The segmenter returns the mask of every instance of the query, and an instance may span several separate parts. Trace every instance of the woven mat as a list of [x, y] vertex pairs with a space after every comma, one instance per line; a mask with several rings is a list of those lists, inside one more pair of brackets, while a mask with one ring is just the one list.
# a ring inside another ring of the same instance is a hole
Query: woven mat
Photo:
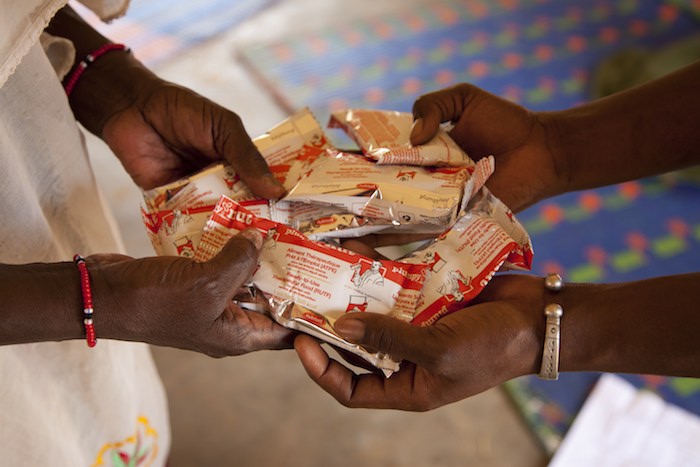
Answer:
[[[323, 123], [332, 110], [347, 107], [365, 107], [409, 111], [417, 95], [466, 80], [536, 110], [562, 109], [587, 101], [595, 67], [611, 54], [631, 47], [657, 49], [700, 31], [697, 20], [700, 5], [697, 1], [605, 0], [540, 0], [464, 1], [429, 1], [408, 11], [337, 25], [273, 43], [252, 44], [244, 49], [242, 60], [263, 80], [282, 106], [291, 112], [308, 105]], [[592, 282], [626, 281], [661, 275], [697, 271], [700, 263], [700, 182], [684, 172], [667, 176], [561, 196], [532, 207], [518, 216], [532, 236], [535, 249], [534, 273], [558, 271], [569, 281]], [[520, 378], [504, 385], [550, 454], [556, 448], [599, 375], [595, 373], [564, 374], [558, 383], [544, 383], [533, 377]], [[700, 380], [629, 375], [624, 377], [637, 386], [654, 390], [667, 400], [700, 414]]]

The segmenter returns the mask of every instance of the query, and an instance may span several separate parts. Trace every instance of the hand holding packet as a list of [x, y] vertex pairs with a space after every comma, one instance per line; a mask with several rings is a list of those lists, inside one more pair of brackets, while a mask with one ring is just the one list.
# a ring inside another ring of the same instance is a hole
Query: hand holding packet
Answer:
[[371, 312], [384, 314], [417, 325], [430, 325], [444, 315], [461, 309], [483, 289], [496, 271], [508, 260], [511, 267], [530, 268], [532, 250], [528, 236], [506, 207], [484, 189], [456, 224], [429, 245], [397, 261], [372, 259], [335, 245], [310, 239], [289, 226], [257, 217], [232, 199], [222, 196], [206, 225], [195, 259], [205, 261], [215, 256], [229, 239], [245, 228], [256, 227], [265, 237], [258, 266], [250, 282], [268, 297], [272, 318], [286, 327], [306, 332], [357, 355], [379, 368], [388, 376], [398, 369], [398, 363], [389, 356], [372, 352], [346, 341], [336, 333], [333, 326], [338, 317], [351, 312]]
[[[163, 255], [178, 255], [190, 257], [196, 249], [205, 223], [221, 195], [225, 195], [242, 203], [259, 217], [270, 217], [270, 203], [253, 195], [230, 165], [222, 162], [214, 164], [190, 176], [166, 185], [142, 192], [146, 206], [142, 210], [142, 218], [156, 254]], [[252, 141], [269, 164], [272, 173], [289, 189], [293, 187], [312, 162], [330, 146], [327, 137], [309, 109], [303, 109]]]
[[[218, 164], [179, 182], [144, 193], [146, 207], [142, 215], [157, 254], [176, 254], [202, 260], [212, 257], [237, 231], [253, 226], [266, 236], [259, 266], [248, 288], [256, 302], [242, 303], [245, 292], [235, 300], [252, 310], [269, 309], [274, 319], [284, 326], [307, 333], [364, 358], [388, 376], [400, 366], [390, 356], [370, 352], [340, 338], [332, 327], [339, 316], [352, 312], [378, 312], [418, 325], [430, 325], [446, 314], [463, 309], [486, 286], [495, 272], [502, 268], [529, 269], [533, 252], [528, 235], [510, 211], [483, 186], [494, 170], [493, 157], [456, 164], [449, 162], [439, 168], [401, 164], [380, 165], [367, 157], [343, 153], [332, 148], [310, 112], [304, 110], [254, 140], [273, 171], [289, 191], [289, 196], [276, 202], [255, 199], [226, 164]], [[311, 240], [322, 238], [332, 242], [337, 238], [387, 232], [431, 233], [438, 236], [434, 241], [396, 261], [376, 261], [332, 244]], [[382, 116], [394, 125], [394, 118], [405, 119], [405, 115], [385, 111]], [[401, 131], [394, 131], [397, 137], [409, 138], [404, 121]], [[390, 141], [386, 144], [393, 148], [406, 142]]]
[[287, 327], [307, 332], [358, 355], [389, 374], [399, 368], [398, 364], [388, 357], [369, 352], [340, 338], [333, 329], [333, 322], [347, 312], [372, 312], [395, 316], [408, 316], [414, 312], [421, 292], [427, 266], [422, 264], [404, 264], [388, 260], [375, 260], [335, 245], [310, 239], [289, 226], [266, 219], [259, 218], [230, 198], [222, 196], [206, 225], [195, 259], [204, 262], [215, 256], [229, 239], [245, 228], [255, 227], [266, 237], [259, 258], [259, 265], [252, 278], [252, 284], [269, 297], [271, 313], [276, 321]]
[[398, 260], [406, 264], [429, 264], [420, 299], [414, 312], [411, 316], [411, 323], [422, 326], [432, 324], [445, 315], [462, 309], [482, 291], [496, 272], [502, 269], [530, 270], [532, 264], [533, 252], [531, 241], [526, 231], [504, 204], [484, 186], [471, 200], [454, 225], [430, 243]]
[[328, 127], [333, 128], [341, 128], [356, 141], [366, 156], [376, 161], [377, 164], [402, 164], [424, 166], [472, 166], [474, 163], [469, 157], [449, 136], [443, 129], [439, 129], [436, 135], [424, 145], [412, 146], [409, 139], [413, 122], [412, 114], [392, 111], [356, 109], [347, 109], [332, 113]]

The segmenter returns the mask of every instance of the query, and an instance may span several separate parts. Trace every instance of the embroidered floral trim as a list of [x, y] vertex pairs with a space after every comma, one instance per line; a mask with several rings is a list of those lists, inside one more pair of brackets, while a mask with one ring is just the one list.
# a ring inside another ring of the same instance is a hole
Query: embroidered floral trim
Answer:
[[106, 444], [102, 447], [97, 455], [92, 467], [102, 466], [119, 467], [146, 467], [151, 466], [157, 457], [158, 449], [158, 433], [150, 424], [148, 418], [144, 416], [138, 416], [135, 433], [122, 441]]

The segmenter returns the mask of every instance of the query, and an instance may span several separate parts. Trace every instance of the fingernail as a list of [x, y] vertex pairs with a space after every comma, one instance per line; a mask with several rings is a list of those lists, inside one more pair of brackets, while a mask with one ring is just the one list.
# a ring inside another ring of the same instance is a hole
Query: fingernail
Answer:
[[361, 341], [365, 334], [365, 324], [361, 320], [353, 319], [342, 319], [335, 323], [335, 329], [340, 336], [350, 341], [355, 342]]
[[257, 250], [261, 249], [263, 243], [263, 239], [261, 233], [256, 229], [251, 228], [240, 231], [240, 235], [244, 237], [250, 241], [254, 244]]
[[411, 136], [419, 134], [423, 131], [424, 123], [422, 118], [418, 118], [412, 123], [411, 133], [409, 134], [413, 135]]

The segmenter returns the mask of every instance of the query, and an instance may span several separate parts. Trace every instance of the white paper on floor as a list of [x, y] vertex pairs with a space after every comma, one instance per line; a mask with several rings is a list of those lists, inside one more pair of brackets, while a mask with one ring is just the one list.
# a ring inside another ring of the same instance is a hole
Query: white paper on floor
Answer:
[[600, 378], [551, 461], [548, 467], [680, 467], [700, 466], [700, 417], [666, 402], [654, 393], [644, 390], [639, 390], [620, 377], [606, 373]]

